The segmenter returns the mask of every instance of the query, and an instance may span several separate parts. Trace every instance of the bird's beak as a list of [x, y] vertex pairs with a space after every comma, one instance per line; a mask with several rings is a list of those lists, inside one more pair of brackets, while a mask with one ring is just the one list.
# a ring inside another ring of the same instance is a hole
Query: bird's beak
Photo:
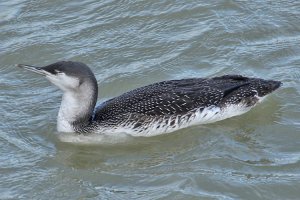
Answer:
[[39, 67], [32, 66], [23, 64], [18, 64], [15, 66], [22, 68], [33, 72], [38, 74], [45, 75], [49, 74], [49, 72], [45, 71], [43, 68]]

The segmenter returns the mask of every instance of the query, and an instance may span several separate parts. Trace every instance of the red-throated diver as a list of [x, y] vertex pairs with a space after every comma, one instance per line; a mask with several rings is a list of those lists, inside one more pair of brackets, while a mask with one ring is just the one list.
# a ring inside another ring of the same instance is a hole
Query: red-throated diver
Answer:
[[227, 75], [211, 78], [192, 78], [186, 79], [165, 81], [138, 88], [111, 99], [103, 103], [95, 109], [98, 92], [97, 82], [95, 76], [88, 66], [83, 63], [68, 61], [60, 61], [44, 67], [37, 67], [21, 64], [17, 66], [45, 76], [51, 82], [63, 91], [63, 96], [57, 119], [57, 130], [60, 132], [74, 132], [82, 134], [95, 133], [111, 134], [118, 133], [126, 133], [135, 136], [152, 136], [170, 132], [193, 125], [210, 123], [245, 113], [260, 102], [261, 98], [272, 92], [281, 86], [281, 82], [256, 78], [250, 78], [239, 75]]

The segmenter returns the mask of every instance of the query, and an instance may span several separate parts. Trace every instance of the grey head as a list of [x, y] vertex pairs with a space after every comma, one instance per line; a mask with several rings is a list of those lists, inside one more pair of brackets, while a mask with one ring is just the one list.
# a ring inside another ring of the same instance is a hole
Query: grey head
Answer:
[[67, 61], [61, 61], [42, 67], [37, 67], [29, 65], [19, 64], [17, 66], [41, 75], [42, 75], [52, 83], [62, 90], [64, 94], [63, 95], [62, 101], [58, 116], [58, 126], [57, 124], [58, 131], [67, 132], [76, 132], [79, 127], [81, 128], [87, 126], [91, 123], [93, 111], [96, 104], [97, 97], [98, 93], [98, 88], [96, 79], [93, 73], [89, 67], [83, 63], [79, 62]]
[[39, 74], [43, 75], [52, 83], [57, 86], [62, 90], [65, 92], [67, 91], [74, 90], [78, 89], [83, 83], [87, 82], [97, 88], [97, 82], [95, 77], [93, 73], [89, 67], [83, 63], [79, 62], [67, 61], [61, 61], [42, 67], [37, 67], [29, 65], [19, 64], [17, 66], [36, 73]]

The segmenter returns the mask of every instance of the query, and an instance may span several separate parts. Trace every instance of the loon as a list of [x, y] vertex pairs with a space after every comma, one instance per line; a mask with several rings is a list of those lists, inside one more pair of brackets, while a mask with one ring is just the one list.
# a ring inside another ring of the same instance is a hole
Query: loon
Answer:
[[62, 99], [57, 119], [57, 132], [79, 133], [77, 135], [102, 134], [114, 134], [123, 133], [135, 136], [153, 136], [171, 132], [194, 125], [211, 123], [235, 116], [245, 113], [258, 104], [264, 97], [280, 87], [282, 83], [280, 81], [268, 80], [257, 78], [251, 78], [240, 75], [226, 75], [210, 78], [192, 78], [177, 80], [169, 80], [155, 83], [135, 89], [113, 98], [104, 102], [95, 108], [98, 95], [98, 90], [97, 81], [93, 73], [89, 67], [83, 63], [70, 61], [61, 61], [42, 67], [38, 67], [22, 64], [18, 64], [17, 66], [44, 76], [47, 79], [63, 91]]

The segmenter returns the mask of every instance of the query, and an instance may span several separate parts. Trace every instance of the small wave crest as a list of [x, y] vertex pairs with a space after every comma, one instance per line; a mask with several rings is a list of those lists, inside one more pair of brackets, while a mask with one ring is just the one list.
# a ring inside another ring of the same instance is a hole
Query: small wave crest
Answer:
[[70, 133], [60, 133], [59, 132], [58, 137], [61, 142], [76, 144], [83, 145], [110, 145], [122, 143], [126, 143], [132, 140], [132, 136], [129, 135], [124, 133], [119, 133], [115, 135], [103, 134], [94, 134], [86, 135]]

